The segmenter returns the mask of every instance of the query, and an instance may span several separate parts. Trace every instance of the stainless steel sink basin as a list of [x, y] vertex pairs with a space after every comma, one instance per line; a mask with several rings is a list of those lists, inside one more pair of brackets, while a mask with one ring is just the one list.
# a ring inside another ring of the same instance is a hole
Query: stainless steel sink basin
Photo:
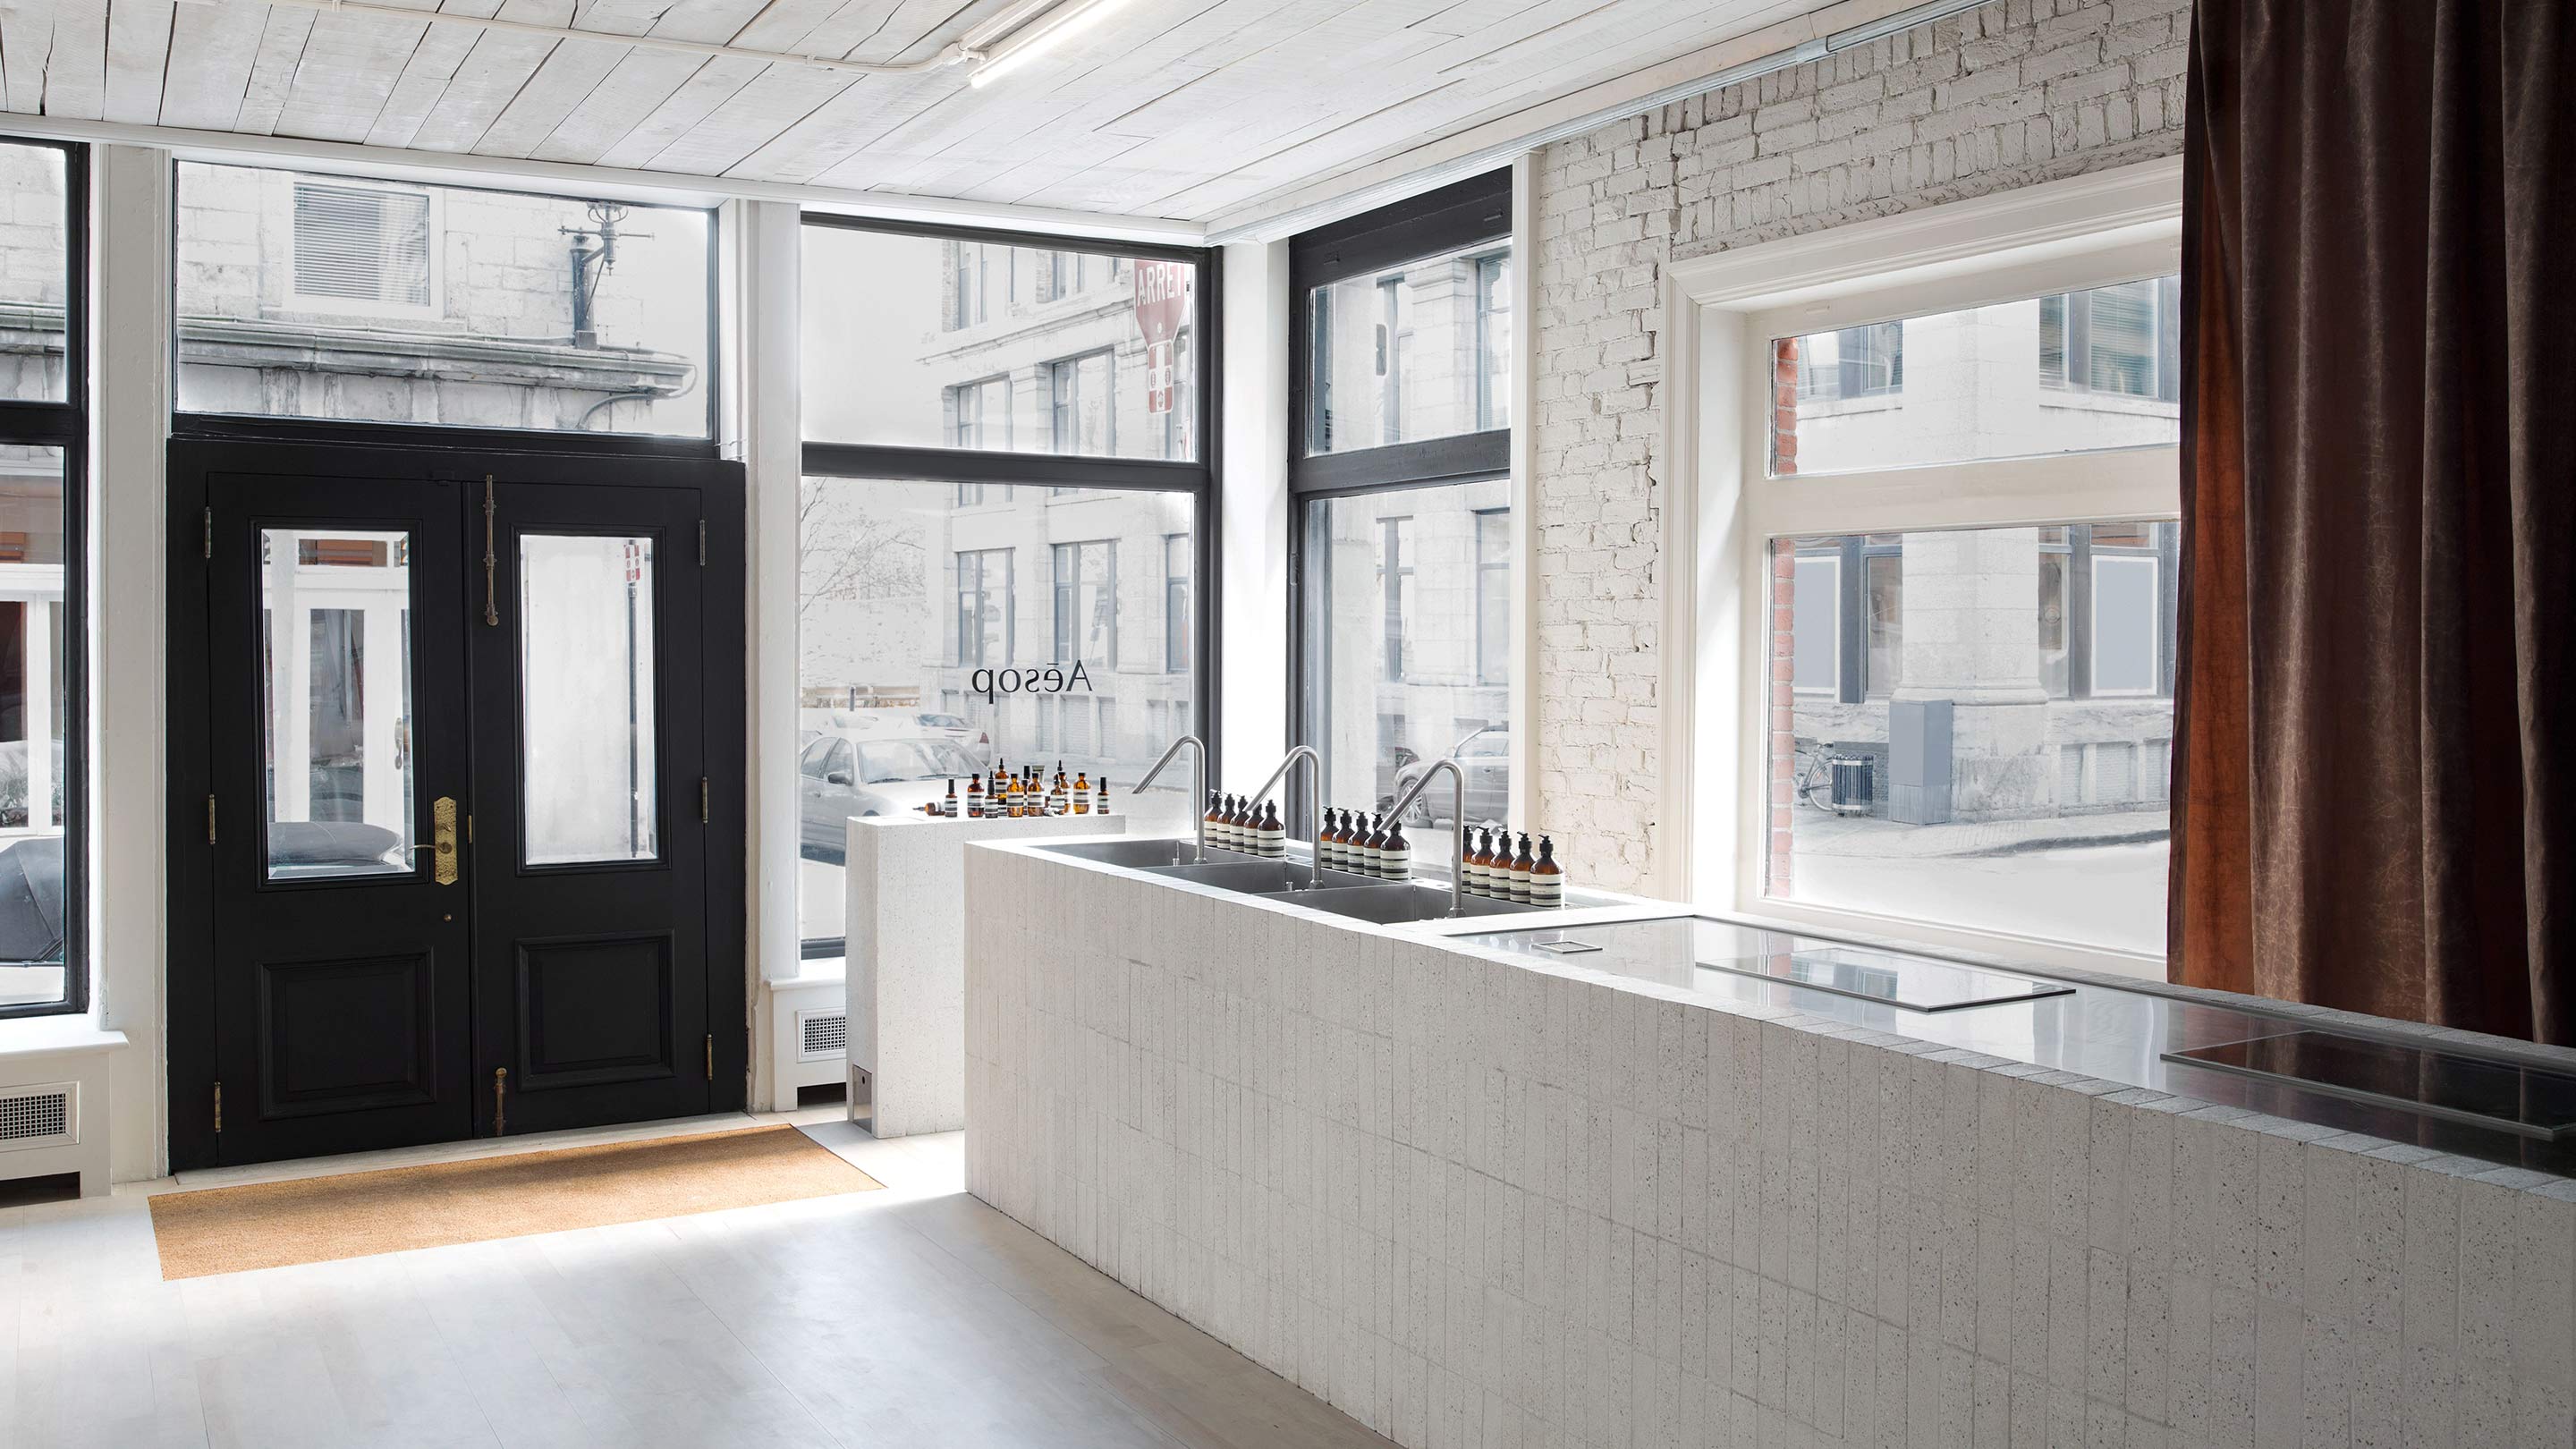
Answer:
[[[1408, 884], [1389, 883], [1329, 888], [1313, 891], [1261, 892], [1262, 897], [1333, 914], [1380, 924], [1396, 924], [1447, 918], [1452, 903], [1447, 889]], [[1538, 908], [1490, 898], [1469, 896], [1463, 900], [1463, 915], [1488, 916], [1531, 912]]]
[[[1188, 839], [1160, 838], [1123, 838], [1118, 839], [1043, 845], [1038, 849], [1075, 858], [1132, 868], [1170, 867], [1190, 863], [1192, 846]], [[1244, 861], [1252, 858], [1211, 848], [1208, 854], [1211, 863], [1221, 860]]]
[[[1268, 894], [1307, 889], [1316, 875], [1306, 863], [1272, 859], [1220, 858], [1212, 851], [1208, 864], [1147, 867], [1145, 873], [1236, 892]], [[1361, 887], [1371, 884], [1368, 877], [1329, 870], [1324, 872], [1324, 889]]]

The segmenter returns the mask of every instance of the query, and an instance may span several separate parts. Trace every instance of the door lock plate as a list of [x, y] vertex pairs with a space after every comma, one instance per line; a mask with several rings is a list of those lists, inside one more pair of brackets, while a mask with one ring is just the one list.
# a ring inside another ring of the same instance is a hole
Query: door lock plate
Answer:
[[459, 866], [457, 832], [457, 802], [451, 797], [442, 796], [435, 800], [433, 807], [433, 875], [437, 883], [443, 886], [455, 884], [459, 878]]

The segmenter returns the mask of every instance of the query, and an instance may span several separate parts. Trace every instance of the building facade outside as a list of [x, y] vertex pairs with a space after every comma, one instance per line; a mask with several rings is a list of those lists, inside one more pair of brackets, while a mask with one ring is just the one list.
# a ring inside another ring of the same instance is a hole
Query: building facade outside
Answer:
[[[2036, 919], [2038, 930], [2145, 951], [2158, 950], [2172, 737], [2178, 525], [2164, 520], [2121, 520], [1778, 539], [1773, 545], [1772, 824], [1764, 886], [1772, 895], [1938, 919]], [[2173, 445], [2179, 434], [2176, 279], [2166, 277], [1775, 341], [1770, 472], [1780, 487], [1833, 488], [1839, 476], [1934, 464]], [[2063, 920], [1992, 897], [2053, 869], [2066, 871]]]

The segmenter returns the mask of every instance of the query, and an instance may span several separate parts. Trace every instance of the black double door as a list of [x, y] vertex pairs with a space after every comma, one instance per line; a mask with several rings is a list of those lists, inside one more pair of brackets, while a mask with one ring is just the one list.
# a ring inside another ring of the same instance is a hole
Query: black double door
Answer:
[[[173, 481], [201, 491], [204, 841], [173, 841], [173, 1162], [244, 1162], [710, 1112], [742, 1101], [741, 865], [739, 808], [718, 809], [716, 780], [741, 781], [740, 475], [727, 463], [428, 458], [395, 450], [238, 445], [174, 448]], [[173, 784], [187, 773], [186, 715], [173, 703]], [[196, 913], [209, 929], [201, 952], [183, 949], [181, 923]]]

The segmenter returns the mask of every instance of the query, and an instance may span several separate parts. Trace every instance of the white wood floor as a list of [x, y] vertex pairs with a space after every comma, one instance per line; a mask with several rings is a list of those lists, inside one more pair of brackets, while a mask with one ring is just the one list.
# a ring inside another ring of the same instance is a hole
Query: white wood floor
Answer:
[[[804, 1130], [888, 1185], [885, 1192], [168, 1283], [160, 1279], [146, 1202], [152, 1192], [298, 1174], [297, 1168], [242, 1170], [124, 1188], [108, 1198], [0, 1209], [0, 1447], [19, 1449], [246, 1446], [250, 1449], [718, 1446], [1127, 1449], [1384, 1446], [1386, 1441], [1117, 1285], [960, 1191], [959, 1136], [878, 1142], [824, 1114], [805, 1114]], [[489, 1154], [485, 1144], [333, 1160], [332, 1171]], [[518, 1148], [747, 1124], [739, 1117], [515, 1142]]]

